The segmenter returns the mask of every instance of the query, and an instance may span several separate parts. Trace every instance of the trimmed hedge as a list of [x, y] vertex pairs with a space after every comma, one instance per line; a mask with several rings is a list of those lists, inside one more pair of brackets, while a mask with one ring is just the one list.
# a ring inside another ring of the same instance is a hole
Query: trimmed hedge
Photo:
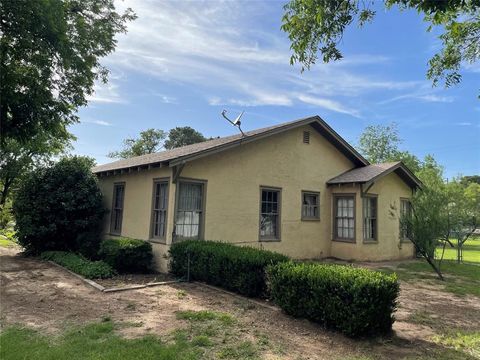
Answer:
[[137, 272], [142, 273], [151, 271], [153, 256], [152, 251], [152, 247], [150, 243], [142, 240], [119, 237], [117, 238], [103, 240], [100, 247], [99, 256], [106, 262], [120, 273]]
[[190, 254], [190, 279], [203, 281], [250, 297], [265, 297], [266, 291], [265, 270], [267, 266], [288, 260], [287, 256], [268, 251], [218, 242], [210, 241], [187, 240], [173, 244], [170, 249], [170, 271], [177, 276], [187, 277], [188, 254]]
[[356, 268], [349, 266], [284, 262], [267, 268], [271, 299], [287, 313], [296, 317], [307, 318], [331, 328], [336, 329], [351, 337], [384, 333], [389, 332], [394, 321], [393, 313], [396, 308], [399, 285], [395, 274], [388, 275], [366, 269]]
[[41, 254], [41, 259], [52, 261], [88, 279], [103, 278], [109, 278], [115, 275], [115, 271], [106, 263], [102, 261], [91, 261], [79, 255], [70, 252], [58, 251], [46, 251]]

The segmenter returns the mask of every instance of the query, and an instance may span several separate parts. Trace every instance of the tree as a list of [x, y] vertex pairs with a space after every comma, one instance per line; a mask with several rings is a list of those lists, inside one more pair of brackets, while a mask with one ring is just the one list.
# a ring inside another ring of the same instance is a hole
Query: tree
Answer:
[[14, 199], [13, 209], [16, 220], [16, 229], [19, 243], [29, 252], [37, 254], [47, 250], [61, 250], [79, 252], [89, 257], [95, 257], [100, 246], [102, 221], [105, 214], [101, 193], [95, 175], [90, 171], [95, 162], [87, 157], [76, 157], [64, 158], [51, 166], [42, 167], [29, 174], [22, 183]]
[[202, 134], [189, 126], [183, 127], [177, 127], [170, 130], [168, 138], [163, 146], [167, 149], [171, 149], [179, 147], [193, 144], [203, 142], [207, 140]]
[[394, 122], [388, 125], [374, 125], [368, 126], [360, 136], [358, 148], [364, 157], [370, 162], [375, 164], [378, 163], [398, 161], [402, 161], [411, 171], [415, 173], [419, 171], [421, 167], [421, 161], [414, 155], [406, 151], [399, 150], [399, 145], [403, 142], [399, 136], [397, 126]]
[[[343, 56], [338, 46], [347, 27], [354, 23], [362, 26], [374, 19], [375, 11], [371, 9], [374, 1], [344, 0], [292, 0], [284, 6], [285, 13], [283, 17], [282, 29], [288, 34], [293, 52], [290, 60], [291, 64], [298, 62], [302, 64], [302, 71], [311, 67], [317, 60], [319, 51], [324, 62], [340, 60]], [[443, 78], [446, 87], [457, 84], [461, 81], [460, 68], [462, 63], [473, 63], [477, 61], [480, 55], [480, 2], [476, 0], [423, 1], [415, 0], [384, 0], [385, 7], [389, 9], [397, 5], [402, 9], [414, 9], [424, 16], [424, 21], [429, 23], [428, 32], [434, 27], [443, 27], [443, 32], [439, 37], [444, 47], [430, 59], [427, 77], [435, 85]]]
[[150, 129], [140, 132], [140, 136], [137, 138], [128, 138], [123, 141], [124, 145], [123, 150], [119, 151], [110, 152], [107, 157], [116, 158], [128, 158], [153, 153], [160, 151], [163, 147], [169, 150], [175, 148], [201, 142], [208, 140], [199, 132], [190, 127], [186, 126], [187, 127], [178, 127], [171, 129], [167, 134], [165, 131], [158, 129]]
[[472, 182], [466, 187], [460, 182], [455, 179], [448, 183], [446, 187], [448, 198], [448, 218], [449, 225], [448, 234], [457, 240], [457, 262], [461, 262], [463, 258], [463, 245], [473, 234], [479, 225], [480, 217], [480, 185]]
[[40, 132], [33, 137], [22, 143], [13, 138], [5, 139], [3, 146], [0, 147], [0, 207], [3, 207], [10, 195], [12, 189], [18, 186], [19, 180], [29, 172], [40, 166], [48, 164], [50, 158], [60, 154], [68, 145], [73, 136], [66, 132], [62, 136], [52, 137], [44, 132]]
[[166, 137], [166, 134], [163, 130], [151, 128], [141, 132], [139, 138], [128, 138], [123, 141], [124, 145], [123, 150], [119, 151], [110, 152], [107, 157], [116, 158], [128, 158], [152, 153], [157, 152], [163, 147], [163, 141]]
[[87, 104], [87, 96], [92, 94], [95, 80], [107, 81], [108, 70], [100, 64], [99, 60], [113, 51], [116, 45], [115, 34], [126, 31], [125, 23], [136, 18], [130, 8], [120, 15], [115, 11], [114, 0], [87, 0], [77, 1], [55, 0], [27, 1], [3, 0], [0, 3], [0, 120], [0, 146], [4, 146], [7, 139], [12, 139], [23, 145], [39, 134], [50, 134], [53, 138], [66, 131], [67, 126], [78, 121], [77, 109]]

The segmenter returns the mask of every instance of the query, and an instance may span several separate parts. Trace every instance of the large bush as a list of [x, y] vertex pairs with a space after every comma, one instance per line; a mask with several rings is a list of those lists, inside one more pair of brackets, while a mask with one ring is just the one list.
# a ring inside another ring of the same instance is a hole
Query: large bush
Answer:
[[132, 239], [119, 237], [117, 238], [104, 240], [101, 244], [99, 255], [102, 258], [119, 272], [147, 272], [151, 269], [153, 256], [152, 251], [152, 247], [150, 243], [142, 240]]
[[349, 336], [359, 336], [390, 332], [394, 320], [393, 315], [399, 290], [399, 286], [395, 274], [389, 275], [365, 269], [356, 268], [348, 266], [311, 264], [285, 262], [267, 268], [271, 298], [278, 305], [287, 313], [296, 317], [307, 318], [338, 330]]
[[103, 261], [91, 261], [79, 255], [70, 252], [56, 251], [46, 251], [41, 254], [41, 259], [52, 261], [88, 279], [103, 278], [111, 278], [115, 273], [111, 266]]
[[[289, 260], [286, 256], [273, 252], [247, 247], [237, 246], [225, 243], [206, 241], [191, 240], [174, 243], [170, 249], [171, 262], [170, 269], [173, 274], [186, 277], [189, 266], [190, 279], [203, 281], [247, 296], [256, 297], [265, 296], [266, 292], [265, 272], [266, 266]], [[190, 257], [190, 261], [188, 265], [188, 257]]]
[[28, 251], [36, 254], [49, 250], [59, 250], [79, 252], [88, 257], [95, 256], [99, 250], [102, 220], [105, 213], [102, 203], [102, 195], [98, 186], [96, 177], [91, 173], [92, 161], [84, 157], [70, 157], [62, 159], [52, 166], [38, 169], [26, 178], [19, 189], [13, 203], [13, 209], [16, 220], [16, 228], [19, 243]]

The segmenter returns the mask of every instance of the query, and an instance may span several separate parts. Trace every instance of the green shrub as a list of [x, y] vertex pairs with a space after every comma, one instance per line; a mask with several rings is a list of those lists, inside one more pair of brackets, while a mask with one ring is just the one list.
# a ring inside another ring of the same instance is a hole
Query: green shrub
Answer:
[[190, 279], [203, 281], [250, 297], [262, 297], [266, 294], [265, 271], [266, 266], [289, 260], [286, 256], [273, 252], [219, 242], [190, 240], [174, 243], [170, 249], [170, 270], [174, 275], [186, 277], [187, 273], [188, 254], [190, 254]]
[[101, 244], [99, 254], [102, 259], [118, 271], [123, 273], [128, 272], [146, 272], [150, 271], [153, 257], [152, 252], [152, 247], [150, 243], [142, 240], [123, 238], [117, 238], [104, 240]]
[[365, 269], [336, 265], [310, 264], [287, 262], [274, 265], [267, 268], [271, 299], [287, 313], [296, 317], [307, 318], [338, 330], [349, 336], [360, 336], [390, 332], [394, 320], [393, 315], [399, 290], [396, 274], [389, 275]]
[[88, 279], [101, 278], [109, 278], [116, 274], [112, 267], [103, 261], [91, 261], [79, 255], [70, 252], [58, 251], [46, 251], [41, 254], [41, 258], [45, 260], [50, 260]]
[[31, 173], [22, 183], [14, 199], [13, 208], [16, 221], [16, 229], [19, 243], [30, 253], [38, 254], [44, 251], [55, 250], [78, 252], [90, 258], [96, 256], [99, 248], [102, 222], [105, 212], [102, 202], [102, 195], [99, 189], [96, 177], [91, 172], [92, 160], [82, 157], [71, 157], [62, 159], [50, 167], [40, 168]]

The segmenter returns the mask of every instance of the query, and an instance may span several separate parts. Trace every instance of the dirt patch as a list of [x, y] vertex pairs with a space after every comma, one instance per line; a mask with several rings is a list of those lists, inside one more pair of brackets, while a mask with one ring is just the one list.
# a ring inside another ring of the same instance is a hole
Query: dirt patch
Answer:
[[[229, 313], [237, 319], [243, 341], [267, 336], [270, 345], [262, 354], [263, 358], [306, 359], [335, 359], [357, 356], [394, 359], [424, 357], [428, 358], [444, 349], [430, 341], [430, 337], [438, 331], [440, 326], [452, 326], [472, 330], [480, 330], [480, 301], [473, 297], [459, 298], [434, 287], [402, 283], [396, 322], [392, 336], [370, 340], [354, 340], [305, 320], [292, 318], [279, 311], [272, 310], [195, 283], [180, 283], [117, 293], [101, 293], [65, 271], [42, 261], [20, 256], [16, 250], [0, 248], [0, 323], [2, 327], [13, 324], [28, 325], [49, 332], [58, 332], [70, 324], [83, 324], [108, 317], [117, 322], [132, 325], [121, 328], [122, 335], [130, 337], [153, 334], [163, 337], [175, 330], [186, 326], [185, 321], [176, 319], [176, 312], [180, 310], [209, 310]], [[430, 320], [436, 314], [442, 315], [435, 323]]]
[[109, 279], [94, 279], [95, 282], [107, 288], [117, 288], [135, 285], [145, 285], [150, 283], [170, 281], [174, 281], [176, 279], [168, 274], [154, 273], [152, 274], [130, 274], [118, 275], [113, 277]]

